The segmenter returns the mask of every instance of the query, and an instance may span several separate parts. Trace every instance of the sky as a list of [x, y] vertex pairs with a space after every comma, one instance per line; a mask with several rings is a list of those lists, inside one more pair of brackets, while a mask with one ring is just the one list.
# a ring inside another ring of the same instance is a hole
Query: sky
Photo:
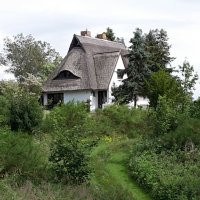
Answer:
[[[0, 0], [0, 53], [3, 48], [3, 38], [8, 37], [12, 37], [20, 33], [26, 35], [31, 34], [36, 40], [40, 40], [48, 42], [64, 57], [67, 53], [73, 34], [80, 34], [80, 30], [90, 30], [94, 38], [97, 33], [102, 33], [108, 27], [112, 28], [116, 36], [124, 38], [127, 46], [129, 46], [129, 39], [133, 37], [133, 33], [136, 28], [141, 28], [145, 34], [151, 29], [162, 28], [167, 31], [169, 39], [169, 44], [171, 44], [171, 55], [177, 59], [171, 65], [175, 67], [182, 64], [186, 58], [200, 76], [200, 25], [200, 0], [122, 0], [69, 0]], [[8, 74], [4, 72], [5, 68], [0, 66], [0, 79], [9, 79], [13, 78], [12, 74]], [[200, 87], [199, 80], [194, 93], [195, 99], [200, 95]]]

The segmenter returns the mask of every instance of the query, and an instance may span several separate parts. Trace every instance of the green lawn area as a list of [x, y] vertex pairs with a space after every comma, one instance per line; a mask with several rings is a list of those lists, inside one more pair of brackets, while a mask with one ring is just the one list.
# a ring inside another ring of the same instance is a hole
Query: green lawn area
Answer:
[[[99, 185], [100, 188], [103, 188], [103, 190], [107, 190], [108, 187], [113, 187], [113, 194], [112, 198], [118, 196], [117, 199], [121, 199], [126, 198], [124, 199], [143, 200], [149, 200], [151, 199], [147, 193], [139, 187], [137, 183], [128, 175], [127, 163], [131, 145], [134, 145], [134, 139], [128, 139], [124, 137], [114, 137], [112, 138], [106, 137], [101, 139], [97, 147], [93, 150], [92, 155], [92, 165], [94, 169], [94, 176], [93, 181], [95, 185]], [[120, 190], [120, 194], [118, 194], [118, 190]], [[108, 191], [107, 193], [111, 195]]]

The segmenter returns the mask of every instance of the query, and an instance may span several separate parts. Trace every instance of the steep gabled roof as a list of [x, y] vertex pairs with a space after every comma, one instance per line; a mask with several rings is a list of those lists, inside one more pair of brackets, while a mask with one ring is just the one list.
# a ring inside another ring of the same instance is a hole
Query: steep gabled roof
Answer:
[[[58, 68], [49, 76], [48, 80], [44, 83], [43, 90], [45, 92], [54, 92], [72, 90], [79, 90], [90, 89], [94, 90], [99, 89], [103, 90], [108, 88], [110, 80], [114, 71], [117, 61], [121, 54], [125, 67], [126, 67], [128, 63], [126, 55], [128, 54], [126, 47], [121, 43], [115, 42], [83, 36], [74, 35], [67, 55], [63, 60]], [[57, 80], [56, 77], [65, 70], [73, 74], [78, 79], [67, 79]]]

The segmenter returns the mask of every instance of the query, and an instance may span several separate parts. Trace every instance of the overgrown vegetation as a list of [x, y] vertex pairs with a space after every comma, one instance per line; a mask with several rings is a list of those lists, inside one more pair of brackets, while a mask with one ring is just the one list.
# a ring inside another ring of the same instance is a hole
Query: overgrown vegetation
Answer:
[[65, 183], [76, 184], [80, 184], [86, 182], [89, 178], [90, 173], [91, 169], [88, 165], [89, 155], [90, 146], [85, 140], [84, 142], [85, 134], [81, 128], [81, 127], [78, 126], [71, 129], [62, 133], [58, 133], [56, 140], [53, 142], [51, 150], [51, 154], [49, 159], [53, 164], [53, 170], [55, 171], [56, 175], [56, 179], [60, 181]]
[[[13, 82], [0, 82], [0, 191], [2, 199], [68, 199], [127, 200], [131, 199], [140, 200], [152, 199], [169, 200], [200, 200], [200, 174], [199, 170], [200, 164], [200, 99], [192, 101], [192, 90], [198, 77], [194, 72], [193, 68], [186, 60], [180, 68], [181, 77], [173, 76], [170, 72], [174, 69], [166, 67], [173, 59], [169, 53], [170, 47], [167, 43], [167, 36], [165, 31], [151, 30], [148, 35], [143, 35], [141, 30], [137, 29], [132, 40], [132, 50], [129, 56], [130, 60], [129, 66], [126, 70], [128, 77], [122, 86], [116, 90], [119, 98], [119, 103], [133, 101], [137, 102], [137, 95], [147, 96], [150, 101], [150, 107], [145, 110], [115, 104], [93, 113], [88, 112], [88, 107], [84, 103], [70, 102], [64, 105], [59, 105], [50, 111], [43, 110], [38, 100], [38, 92], [24, 85]], [[154, 57], [156, 51], [160, 52]]]

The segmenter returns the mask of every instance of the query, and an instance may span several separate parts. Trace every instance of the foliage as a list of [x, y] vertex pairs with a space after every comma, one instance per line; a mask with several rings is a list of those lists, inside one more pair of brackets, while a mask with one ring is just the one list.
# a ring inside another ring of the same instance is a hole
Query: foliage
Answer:
[[[169, 67], [170, 63], [175, 59], [170, 56], [170, 46], [168, 42], [167, 32], [162, 29], [160, 30], [156, 29], [154, 30], [150, 30], [148, 34], [142, 34], [142, 29], [137, 29], [134, 33], [134, 37], [130, 41], [131, 45], [129, 49], [129, 56], [128, 54], [129, 62], [128, 66], [123, 72], [123, 74], [127, 74], [127, 77], [119, 87], [113, 87], [112, 93], [118, 103], [129, 103], [130, 101], [134, 101], [136, 107], [137, 98], [138, 96], [151, 97], [151, 104], [155, 99], [156, 104], [159, 96], [158, 91], [161, 87], [158, 85], [154, 85], [151, 89], [155, 90], [150, 92], [149, 93], [149, 87], [148, 89], [145, 87], [145, 83], [149, 83], [148, 87], [152, 84], [151, 81], [152, 81], [151, 77], [156, 75], [152, 74], [158, 72], [161, 70], [164, 72], [168, 72], [172, 73], [173, 69]], [[159, 87], [158, 89], [155, 87]]]
[[46, 163], [47, 159], [45, 159], [41, 146], [34, 141], [32, 137], [21, 133], [13, 133], [7, 130], [3, 131], [4, 130], [1, 130], [0, 137], [0, 174], [1, 178], [3, 178], [8, 175], [13, 174], [18, 176], [22, 179], [26, 178], [24, 179], [30, 178], [34, 180], [41, 179], [45, 178], [46, 172]]
[[179, 162], [179, 154], [174, 154], [172, 153], [167, 155], [165, 152], [158, 154], [151, 150], [141, 152], [136, 155], [132, 156], [129, 163], [131, 171], [132, 176], [134, 176], [142, 186], [148, 190], [153, 198], [153, 199], [168, 200], [198, 199], [199, 199], [200, 191], [198, 186], [200, 182], [200, 176], [198, 168], [199, 164], [199, 160], [200, 158], [198, 153], [197, 156], [198, 161], [194, 162], [190, 160], [189, 155], [184, 165], [180, 160]]
[[118, 88], [114, 88], [112, 92], [112, 94], [115, 98], [116, 101], [120, 103], [127, 103], [134, 100], [135, 104], [134, 104], [136, 107], [137, 97], [138, 95], [142, 95], [144, 85], [144, 81], [149, 75], [149, 71], [147, 67], [147, 55], [145, 50], [144, 39], [142, 35], [142, 30], [140, 29], [136, 29], [136, 30], [133, 37], [130, 41], [131, 45], [129, 49], [130, 49], [128, 56], [129, 58], [129, 62], [128, 67], [124, 70], [123, 74], [127, 74], [127, 78], [123, 80], [123, 83]]
[[0, 95], [0, 127], [3, 127], [9, 124], [9, 109], [10, 105], [9, 102], [4, 96]]
[[108, 27], [106, 30], [106, 35], [107, 39], [111, 41], [115, 41], [115, 35], [112, 29]]
[[199, 151], [190, 149], [189, 151], [185, 149], [185, 144], [182, 149], [182, 142], [187, 140], [192, 135], [199, 140], [198, 134], [196, 134], [198, 130], [194, 131], [191, 127], [199, 127], [196, 122], [192, 123], [194, 125], [189, 126], [190, 121], [187, 125], [183, 125], [178, 131], [178, 127], [175, 132], [171, 132], [168, 134], [161, 137], [155, 138], [153, 140], [148, 138], [143, 138], [139, 141], [133, 146], [132, 155], [129, 162], [130, 172], [135, 179], [150, 193], [153, 199], [170, 200], [181, 199], [198, 199], [200, 192], [198, 185], [200, 182], [200, 175], [198, 170], [200, 162], [200, 156]]
[[179, 69], [180, 70], [182, 77], [181, 82], [183, 89], [186, 94], [191, 95], [193, 94], [192, 91], [193, 90], [197, 80], [198, 80], [198, 76], [196, 72], [194, 75], [194, 69], [186, 59], [185, 62], [184, 60], [182, 67], [180, 64]]
[[170, 132], [166, 135], [162, 137], [158, 143], [160, 149], [161, 148], [167, 150], [179, 150], [183, 151], [188, 152], [196, 151], [200, 146], [200, 128], [199, 119], [191, 118], [188, 117], [187, 119], [185, 118], [180, 121], [179, 119], [179, 125], [175, 131], [172, 131]]
[[0, 82], [0, 95], [4, 96], [4, 97], [9, 99], [12, 98], [13, 94], [19, 91], [19, 86], [17, 82], [15, 81], [11, 81], [13, 80], [7, 81], [3, 80], [1, 81]]
[[87, 130], [93, 134], [94, 135], [99, 135], [106, 134], [104, 135], [122, 134], [127, 135], [130, 137], [136, 137], [136, 135], [145, 133], [149, 127], [146, 120], [147, 118], [147, 112], [143, 110], [137, 109], [130, 109], [126, 106], [118, 105], [114, 105], [106, 107], [102, 110], [97, 110], [87, 122], [85, 125]]
[[88, 165], [88, 151], [90, 148], [87, 143], [84, 142], [84, 134], [82, 131], [81, 127], [74, 127], [74, 128], [64, 132], [64, 133], [58, 135], [57, 139], [55, 141], [52, 145], [50, 158], [49, 159], [53, 164], [53, 169], [55, 172], [58, 180], [60, 180], [65, 183], [76, 184], [80, 184], [88, 180], [89, 178], [90, 173], [90, 169]]
[[[165, 118], [166, 123], [161, 124], [159, 128], [163, 127], [164, 133], [168, 128], [168, 133], [163, 135], [151, 138], [143, 138], [140, 140], [133, 146], [132, 155], [129, 162], [130, 172], [135, 179], [148, 191], [154, 199], [168, 200], [183, 199], [199, 199], [200, 191], [198, 185], [200, 181], [199, 167], [200, 163], [200, 155], [199, 151], [200, 145], [200, 134], [199, 136], [200, 129], [199, 120], [194, 118], [190, 118], [186, 115], [179, 115], [173, 114], [169, 115], [172, 111], [171, 109], [170, 113], [166, 112], [165, 116], [170, 118]], [[169, 127], [171, 118], [174, 118], [174, 122], [172, 119], [172, 124], [176, 121], [178, 121], [176, 130]], [[164, 108], [169, 108], [165, 98], [164, 101]], [[160, 116], [162, 123], [162, 112]]]
[[146, 95], [150, 102], [150, 107], [152, 107], [156, 108], [158, 103], [159, 96], [164, 96], [165, 94], [166, 98], [167, 98], [180, 105], [183, 101], [184, 94], [181, 85], [173, 76], [166, 72], [162, 70], [159, 71], [154, 73], [153, 73], [148, 81], [145, 81], [145, 91]]
[[59, 130], [61, 131], [64, 130], [73, 128], [78, 125], [81, 126], [86, 122], [88, 116], [87, 109], [87, 108], [84, 103], [80, 103], [68, 102], [67, 104], [63, 104], [54, 108], [50, 113], [46, 115], [45, 119], [43, 121], [43, 130], [46, 132], [53, 132]]
[[197, 118], [200, 119], [200, 98], [198, 98], [198, 99], [194, 101], [190, 107], [190, 111], [188, 112], [190, 112], [190, 116], [193, 118]]
[[11, 129], [16, 131], [19, 130], [31, 132], [36, 128], [38, 128], [41, 123], [43, 115], [42, 109], [38, 102], [37, 98], [33, 96], [32, 96], [27, 93], [23, 91], [20, 91], [15, 94], [13, 94], [12, 98], [10, 101], [10, 112], [9, 121], [11, 128]]
[[13, 40], [6, 38], [4, 40], [4, 50], [2, 54], [1, 55], [0, 62], [2, 65], [6, 65], [10, 66], [9, 70], [8, 71], [14, 74], [17, 79], [19, 82], [23, 82], [25, 77], [26, 79], [28, 75], [27, 73], [28, 73], [43, 81], [46, 79], [49, 74], [61, 60], [60, 54], [56, 52], [55, 49], [52, 49], [49, 43], [40, 41], [36, 41], [31, 35], [24, 36], [23, 34], [19, 34], [15, 36], [14, 36]]
[[168, 43], [168, 38], [167, 33], [165, 30], [161, 29], [160, 30], [156, 29], [154, 30], [150, 30], [149, 33], [144, 35], [144, 38], [146, 50], [148, 54], [148, 58], [147, 62], [148, 68], [149, 68], [151, 72], [157, 72], [160, 70], [171, 72], [172, 72], [173, 69], [172, 68], [168, 68], [168, 65], [175, 59], [172, 57], [170, 57], [170, 50], [171, 46]]
[[156, 109], [155, 116], [155, 131], [156, 135], [164, 134], [170, 131], [175, 129], [177, 126], [177, 111], [174, 106], [174, 104], [172, 100], [167, 98], [166, 96], [160, 96], [159, 99], [158, 105]]

